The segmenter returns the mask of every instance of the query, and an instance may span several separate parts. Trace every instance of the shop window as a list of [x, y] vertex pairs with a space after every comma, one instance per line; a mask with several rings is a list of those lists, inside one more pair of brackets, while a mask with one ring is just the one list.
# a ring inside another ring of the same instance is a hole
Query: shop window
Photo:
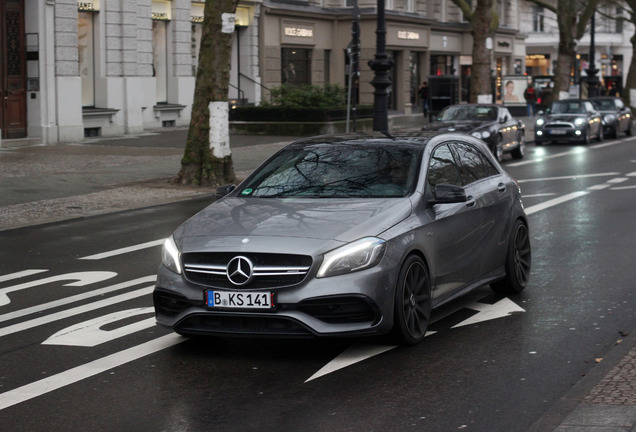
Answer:
[[156, 80], [156, 97], [157, 103], [167, 103], [168, 68], [167, 53], [167, 21], [157, 20], [153, 20], [153, 75]]
[[283, 84], [296, 85], [311, 84], [311, 50], [307, 49], [293, 48], [281, 48], [281, 55], [282, 60], [281, 67], [281, 81]]
[[455, 72], [453, 65], [453, 56], [439, 55], [432, 55], [430, 61], [430, 75], [453, 75]]
[[91, 107], [95, 106], [94, 86], [95, 82], [94, 45], [94, 24], [93, 20], [94, 14], [91, 12], [78, 12], [78, 39], [79, 61], [79, 70], [81, 81], [81, 95], [83, 107]]

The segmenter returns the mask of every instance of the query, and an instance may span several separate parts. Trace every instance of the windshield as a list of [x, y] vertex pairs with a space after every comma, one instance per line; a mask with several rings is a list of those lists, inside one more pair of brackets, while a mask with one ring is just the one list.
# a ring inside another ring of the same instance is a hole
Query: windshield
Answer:
[[597, 110], [605, 110], [603, 111], [611, 110], [615, 110], [615, 108], [614, 101], [610, 99], [600, 99], [596, 100], [591, 100], [592, 104], [594, 105]]
[[574, 114], [582, 114], [586, 113], [585, 107], [582, 102], [561, 101], [557, 101], [552, 103], [551, 114], [567, 114], [565, 113]]
[[438, 121], [493, 121], [497, 119], [497, 110], [495, 107], [479, 106], [449, 106], [442, 111], [438, 117]]
[[369, 144], [362, 145], [350, 144], [324, 143], [301, 147], [292, 147], [282, 151], [265, 166], [261, 168], [254, 178], [239, 192], [239, 196], [268, 197], [301, 197], [324, 198], [360, 197], [368, 198], [383, 197], [402, 197], [411, 192], [417, 176], [420, 150], [418, 146], [394, 144], [377, 145]]

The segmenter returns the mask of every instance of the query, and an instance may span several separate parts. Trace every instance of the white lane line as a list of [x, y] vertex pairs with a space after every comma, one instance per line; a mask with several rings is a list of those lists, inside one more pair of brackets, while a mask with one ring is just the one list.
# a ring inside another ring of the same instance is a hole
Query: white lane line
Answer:
[[25, 277], [44, 272], [46, 272], [49, 270], [41, 269], [29, 269], [31, 270], [26, 270], [14, 273], [4, 275], [0, 275], [0, 282], [3, 282], [11, 280]]
[[141, 284], [148, 283], [156, 281], [156, 276], [153, 275], [139, 278], [114, 285], [72, 296], [46, 303], [27, 308], [0, 315], [0, 322], [8, 321], [12, 319], [19, 318], [35, 313], [42, 312], [57, 307], [94, 297], [99, 296], [136, 285]]
[[163, 245], [166, 239], [161, 239], [140, 244], [114, 250], [80, 258], [78, 259], [87, 260], [98, 260], [107, 258], [123, 254], [153, 247]]
[[633, 186], [628, 186], [612, 187], [611, 190], [621, 190], [636, 189], [636, 185], [631, 185]]
[[517, 180], [518, 183], [543, 182], [547, 181], [562, 180], [581, 179], [588, 178], [603, 177], [616, 176], [621, 173], [615, 172], [609, 172], [607, 173], [600, 173], [581, 175], [573, 175], [567, 176], [549, 177], [543, 178], [529, 179]]
[[608, 180], [608, 183], [615, 184], [622, 183], [628, 180], [628, 178], [626, 177], [619, 177], [617, 178], [616, 178]]
[[553, 196], [558, 195], [555, 193], [542, 193], [538, 194], [534, 194], [526, 195], [524, 193], [523, 197], [524, 199], [527, 198], [534, 198], [548, 196]]
[[0, 329], [0, 337], [6, 336], [15, 333], [36, 327], [45, 324], [64, 319], [90, 311], [110, 306], [114, 304], [130, 300], [136, 298], [152, 294], [154, 286], [150, 286], [145, 288], [140, 289], [116, 296], [111, 297], [85, 305], [69, 309], [45, 316], [9, 326]]
[[0, 410], [4, 409], [72, 384], [149, 355], [183, 342], [188, 339], [173, 333], [167, 335], [79, 366], [46, 378], [0, 394]]
[[526, 214], [530, 215], [537, 212], [563, 203], [580, 197], [590, 193], [587, 191], [578, 191], [560, 197], [549, 200], [543, 203], [539, 204], [526, 208]]

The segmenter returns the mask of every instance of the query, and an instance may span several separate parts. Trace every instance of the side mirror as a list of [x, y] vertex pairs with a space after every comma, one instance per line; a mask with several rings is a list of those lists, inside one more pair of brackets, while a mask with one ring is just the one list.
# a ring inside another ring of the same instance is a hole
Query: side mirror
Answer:
[[467, 197], [464, 188], [460, 186], [445, 184], [441, 184], [434, 187], [433, 193], [434, 197], [430, 202], [433, 204], [445, 204], [465, 202], [467, 201]]
[[215, 194], [217, 199], [221, 198], [227, 195], [235, 189], [237, 187], [233, 184], [227, 184], [229, 185], [224, 185], [217, 188], [216, 190], [216, 194]]

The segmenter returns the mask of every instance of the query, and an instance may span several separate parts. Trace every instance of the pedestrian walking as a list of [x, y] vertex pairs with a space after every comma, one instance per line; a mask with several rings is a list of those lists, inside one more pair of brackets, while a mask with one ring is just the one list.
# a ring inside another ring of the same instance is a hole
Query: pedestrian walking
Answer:
[[429, 96], [429, 91], [428, 86], [426, 81], [422, 83], [423, 84], [419, 87], [418, 91], [422, 106], [423, 114], [425, 118], [428, 118], [429, 108], [428, 104]]
[[526, 101], [527, 105], [527, 116], [532, 117], [536, 114], [537, 96], [533, 83], [529, 83], [528, 86], [524, 92], [524, 97]]

